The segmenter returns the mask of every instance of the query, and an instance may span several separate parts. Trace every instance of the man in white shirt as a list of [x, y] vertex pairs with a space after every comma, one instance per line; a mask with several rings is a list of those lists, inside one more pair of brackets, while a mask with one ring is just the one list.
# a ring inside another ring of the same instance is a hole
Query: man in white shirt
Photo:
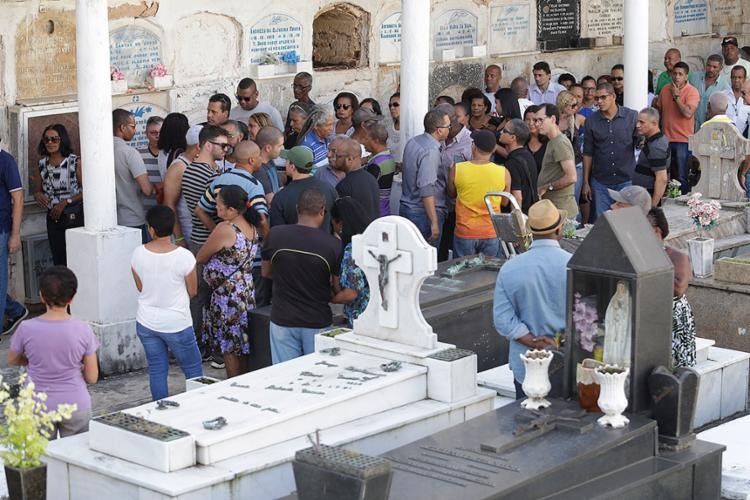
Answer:
[[738, 44], [737, 38], [733, 36], [727, 36], [723, 38], [721, 45], [722, 49], [722, 55], [724, 58], [724, 66], [722, 72], [728, 80], [731, 76], [731, 71], [734, 66], [739, 65], [743, 66], [746, 70], [746, 72], [750, 72], [750, 62], [740, 57], [741, 53]]
[[234, 107], [230, 114], [230, 119], [241, 121], [247, 123], [250, 116], [259, 112], [267, 113], [271, 118], [274, 126], [280, 130], [284, 130], [284, 123], [278, 110], [269, 104], [258, 101], [259, 94], [256, 83], [252, 78], [243, 78], [239, 83], [237, 88], [236, 97], [240, 107]]
[[551, 72], [549, 64], [543, 60], [533, 65], [533, 75], [535, 83], [529, 87], [529, 93], [528, 97], [536, 106], [545, 103], [552, 104], [556, 104], [557, 95], [566, 87], [550, 80]]
[[724, 92], [728, 98], [728, 106], [726, 114], [733, 120], [738, 130], [743, 133], [747, 125], [748, 117], [750, 111], [750, 107], [745, 104], [742, 94], [742, 89], [746, 79], [747, 73], [744, 67], [740, 65], [736, 65], [732, 68], [731, 75], [731, 88]]

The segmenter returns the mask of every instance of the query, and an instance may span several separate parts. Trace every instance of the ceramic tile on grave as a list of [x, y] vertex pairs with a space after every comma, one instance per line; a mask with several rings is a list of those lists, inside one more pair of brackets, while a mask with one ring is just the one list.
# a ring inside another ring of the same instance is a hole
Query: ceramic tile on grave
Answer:
[[379, 35], [379, 59], [380, 63], [399, 62], [401, 58], [401, 12], [396, 12], [385, 19], [380, 26]]
[[50, 11], [38, 15], [19, 26], [15, 39], [17, 99], [38, 99], [75, 94], [76, 90], [76, 38], [75, 11]]
[[477, 45], [477, 16], [466, 10], [462, 9], [454, 9], [443, 12], [436, 20], [434, 24], [434, 57], [439, 60], [443, 50], [455, 50], [456, 57], [469, 57], [472, 55], [471, 51], [473, 46]]
[[710, 33], [711, 27], [708, 22], [709, 16], [708, 0], [677, 0], [674, 4], [674, 36], [683, 36]]
[[490, 53], [495, 54], [502, 54], [532, 50], [536, 47], [531, 33], [530, 8], [529, 3], [516, 2], [509, 4], [504, 4], [491, 7], [490, 34]]
[[250, 64], [261, 64], [266, 54], [273, 54], [279, 56], [294, 50], [298, 56], [302, 57], [302, 41], [303, 29], [300, 22], [288, 15], [276, 13], [266, 16], [252, 26], [248, 31], [248, 37], [250, 60]]
[[552, 50], [573, 47], [575, 42], [580, 36], [581, 26], [581, 17], [580, 0], [537, 0], [537, 39], [542, 50]]
[[[171, 398], [180, 407], [159, 411], [153, 402], [124, 412], [189, 433], [195, 440], [198, 463], [209, 464], [312, 432], [324, 422], [326, 428], [424, 399], [427, 393], [426, 368], [405, 363], [396, 371], [384, 371], [381, 367], [387, 360], [377, 357], [343, 351], [338, 356], [316, 353], [212, 385], [203, 390], [184, 393]], [[202, 423], [222, 416], [228, 424], [219, 430], [206, 430]], [[98, 439], [107, 441], [107, 433], [99, 433]], [[107, 450], [117, 457], [117, 450]]]
[[658, 366], [669, 366], [671, 357], [671, 339], [673, 282], [673, 267], [662, 246], [653, 235], [650, 226], [640, 210], [630, 208], [607, 212], [601, 217], [568, 263], [567, 301], [568, 311], [565, 343], [567, 372], [564, 395], [577, 397], [576, 366], [587, 358], [631, 369], [627, 395], [630, 413], [649, 409], [648, 375]]
[[110, 64], [117, 67], [120, 71], [124, 73], [129, 86], [145, 86], [145, 82], [149, 72], [156, 65], [162, 63], [161, 42], [158, 36], [149, 30], [139, 26], [126, 26], [113, 30], [110, 34]]
[[697, 157], [700, 162], [701, 175], [698, 184], [692, 189], [693, 193], [701, 193], [704, 198], [710, 198], [728, 201], [744, 201], [746, 197], [744, 191], [738, 181], [737, 173], [739, 165], [750, 152], [750, 142], [739, 134], [732, 123], [707, 123], [696, 133], [689, 138], [689, 147], [693, 155]]

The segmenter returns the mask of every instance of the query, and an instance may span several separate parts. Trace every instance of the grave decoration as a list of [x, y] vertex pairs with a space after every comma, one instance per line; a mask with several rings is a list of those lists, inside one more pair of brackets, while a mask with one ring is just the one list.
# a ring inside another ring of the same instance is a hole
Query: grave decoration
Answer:
[[167, 88], [172, 86], [172, 77], [169, 73], [167, 67], [161, 63], [157, 63], [149, 72], [146, 81], [147, 86], [151, 89], [160, 89]]
[[577, 367], [588, 358], [629, 370], [628, 407], [630, 412], [648, 411], [650, 404], [647, 379], [653, 369], [660, 365], [669, 366], [671, 357], [671, 342], [673, 270], [671, 263], [642, 212], [634, 208], [605, 212], [574, 254], [568, 265], [568, 314], [565, 344], [567, 374], [564, 392], [566, 396], [578, 398]]
[[718, 201], [714, 200], [703, 201], [701, 193], [695, 193], [689, 197], [687, 202], [688, 208], [688, 217], [693, 220], [694, 225], [698, 233], [698, 237], [687, 240], [693, 274], [697, 278], [705, 278], [713, 274], [714, 262], [714, 239], [707, 236], [706, 232], [717, 225], [720, 213], [721, 205]]
[[111, 76], [112, 94], [121, 94], [127, 92], [128, 88], [128, 84], [126, 80], [123, 72], [116, 66], [111, 66]]
[[700, 163], [700, 179], [692, 191], [702, 193], [704, 197], [726, 201], [742, 201], [746, 199], [745, 193], [738, 181], [738, 170], [745, 157], [750, 154], [750, 141], [742, 136], [733, 124], [729, 123], [711, 122], [706, 124], [688, 139], [689, 148]]

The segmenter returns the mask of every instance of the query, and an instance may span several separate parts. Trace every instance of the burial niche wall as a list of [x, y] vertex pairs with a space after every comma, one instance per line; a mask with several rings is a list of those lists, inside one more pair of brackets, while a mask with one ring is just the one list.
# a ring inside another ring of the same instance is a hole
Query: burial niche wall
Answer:
[[369, 40], [370, 14], [359, 7], [346, 3], [342, 3], [334, 5], [318, 14], [313, 21], [313, 67], [317, 69], [332, 68], [351, 68], [367, 66], [369, 62], [368, 46]]

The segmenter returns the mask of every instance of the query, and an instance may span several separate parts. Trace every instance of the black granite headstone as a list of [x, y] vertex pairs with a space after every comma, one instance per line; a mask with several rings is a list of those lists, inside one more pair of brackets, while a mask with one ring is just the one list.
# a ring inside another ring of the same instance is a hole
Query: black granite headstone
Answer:
[[537, 38], [540, 50], [546, 51], [577, 47], [577, 41], [580, 36], [581, 13], [580, 0], [537, 0]]
[[659, 431], [660, 441], [668, 446], [679, 447], [690, 443], [695, 437], [692, 431], [692, 424], [696, 406], [699, 376], [695, 371], [689, 368], [679, 368], [673, 373], [663, 366], [658, 366], [651, 374], [648, 381], [652, 402], [653, 418], [657, 420]]

